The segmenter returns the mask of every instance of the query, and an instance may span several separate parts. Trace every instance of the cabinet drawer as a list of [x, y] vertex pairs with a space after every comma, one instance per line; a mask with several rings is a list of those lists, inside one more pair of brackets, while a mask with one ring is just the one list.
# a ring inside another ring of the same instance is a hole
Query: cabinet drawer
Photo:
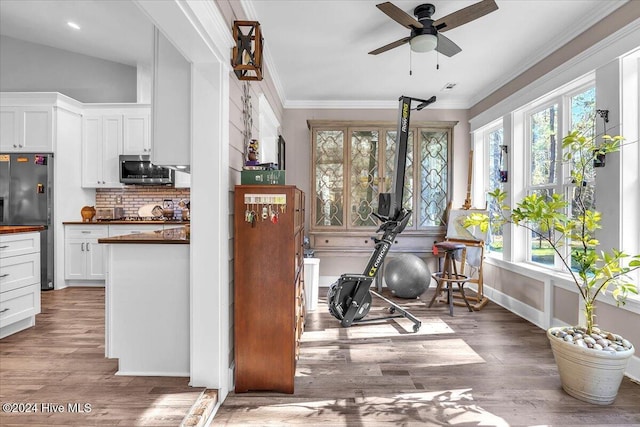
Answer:
[[40, 313], [40, 283], [6, 292], [0, 293], [0, 328], [7, 326], [13, 323], [35, 315]]
[[161, 223], [157, 225], [140, 225], [142, 224], [134, 225], [109, 225], [109, 237], [120, 236], [125, 235], [145, 233], [163, 229], [163, 225]]
[[107, 237], [109, 233], [108, 230], [108, 226], [97, 226], [79, 227], [67, 226], [65, 230], [65, 238], [92, 238], [96, 239], [98, 238]]
[[5, 292], [26, 286], [40, 283], [40, 253], [31, 253], [33, 254], [22, 255], [3, 259], [0, 270], [0, 292]]
[[[33, 232], [31, 233], [21, 233], [9, 234], [0, 236], [0, 258], [5, 258], [20, 255], [32, 253], [40, 251], [40, 232]], [[3, 268], [5, 264], [3, 260], [2, 264]]]

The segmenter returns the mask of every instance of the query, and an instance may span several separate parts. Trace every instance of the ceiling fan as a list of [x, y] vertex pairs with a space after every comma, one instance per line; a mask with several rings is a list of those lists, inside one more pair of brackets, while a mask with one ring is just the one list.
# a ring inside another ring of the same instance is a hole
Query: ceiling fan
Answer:
[[450, 30], [479, 18], [498, 9], [495, 0], [483, 0], [479, 2], [459, 10], [437, 20], [433, 20], [431, 17], [435, 11], [435, 6], [431, 4], [421, 4], [414, 9], [415, 19], [390, 2], [381, 3], [375, 6], [392, 19], [411, 30], [411, 35], [369, 52], [372, 55], [377, 55], [407, 43], [411, 45], [411, 50], [415, 52], [427, 52], [435, 49], [438, 52], [450, 57], [460, 52], [461, 48], [448, 38], [440, 33]]

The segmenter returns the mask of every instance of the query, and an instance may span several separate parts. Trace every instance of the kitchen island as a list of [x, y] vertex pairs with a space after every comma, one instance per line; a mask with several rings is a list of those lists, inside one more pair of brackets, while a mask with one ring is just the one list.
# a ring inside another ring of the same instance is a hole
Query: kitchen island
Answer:
[[45, 226], [0, 226], [0, 339], [35, 325], [36, 315], [40, 313], [41, 307], [40, 293], [41, 281], [40, 232], [44, 230]]
[[97, 239], [99, 244], [105, 244], [107, 249], [106, 259], [105, 348], [106, 357], [119, 359], [118, 375], [167, 376], [190, 376], [189, 278], [189, 244], [188, 231], [183, 227], [174, 229]]

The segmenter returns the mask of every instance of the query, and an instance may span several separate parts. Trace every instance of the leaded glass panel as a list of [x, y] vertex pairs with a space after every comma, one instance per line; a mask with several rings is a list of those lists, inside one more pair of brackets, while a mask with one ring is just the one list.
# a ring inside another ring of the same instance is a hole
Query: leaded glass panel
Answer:
[[350, 178], [351, 182], [350, 195], [351, 211], [350, 224], [355, 227], [372, 227], [377, 225], [377, 219], [370, 214], [377, 210], [379, 188], [379, 169], [378, 164], [379, 136], [378, 131], [366, 131], [352, 131], [351, 136], [351, 151]]
[[343, 208], [344, 204], [344, 171], [344, 162], [343, 158], [344, 148], [344, 131], [334, 130], [318, 130], [315, 135], [316, 139], [315, 187], [316, 199], [315, 226], [342, 226], [344, 222]]
[[[407, 151], [405, 173], [405, 177], [403, 197], [403, 207], [409, 210], [413, 210], [414, 177], [413, 156], [414, 132], [410, 131], [408, 135]], [[392, 187], [393, 178], [395, 174], [395, 160], [397, 145], [396, 143], [397, 131], [386, 131], [386, 138], [385, 163], [385, 178], [387, 191], [391, 191]], [[411, 217], [406, 227], [413, 227], [415, 213], [412, 213]]]
[[420, 191], [418, 227], [442, 226], [447, 204], [448, 174], [448, 131], [421, 130], [420, 135], [419, 147], [420, 159]]

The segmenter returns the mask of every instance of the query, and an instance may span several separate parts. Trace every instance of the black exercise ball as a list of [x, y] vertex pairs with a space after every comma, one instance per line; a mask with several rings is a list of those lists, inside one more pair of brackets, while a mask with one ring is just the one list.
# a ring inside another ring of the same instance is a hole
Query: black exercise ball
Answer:
[[384, 278], [387, 286], [395, 296], [402, 298], [417, 298], [427, 290], [431, 281], [431, 274], [429, 269], [425, 262], [415, 255], [409, 254], [402, 254], [389, 260], [384, 267]]

